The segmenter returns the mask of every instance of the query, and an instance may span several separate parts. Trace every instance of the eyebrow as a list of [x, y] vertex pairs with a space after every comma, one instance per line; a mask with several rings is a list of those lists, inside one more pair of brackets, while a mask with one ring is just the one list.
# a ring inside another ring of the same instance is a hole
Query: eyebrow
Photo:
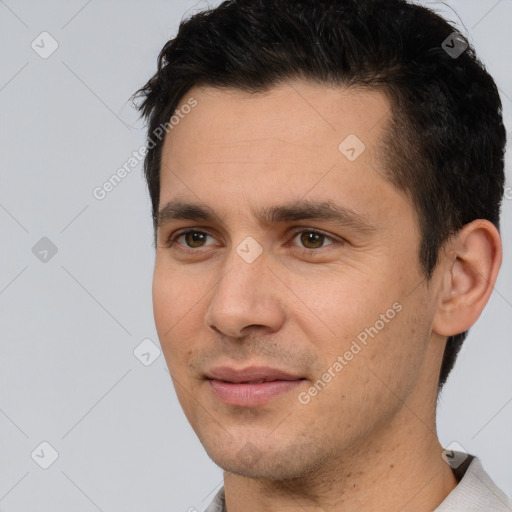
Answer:
[[[377, 231], [376, 226], [371, 223], [367, 217], [351, 209], [338, 204], [333, 201], [321, 201], [299, 200], [288, 204], [265, 207], [257, 211], [251, 208], [251, 212], [262, 226], [269, 226], [280, 223], [307, 220], [320, 220], [333, 222], [341, 226], [352, 228], [365, 234], [370, 234]], [[210, 223], [224, 224], [224, 222], [216, 212], [206, 205], [178, 200], [171, 200], [159, 210], [157, 218], [157, 228], [176, 220], [204, 221]]]

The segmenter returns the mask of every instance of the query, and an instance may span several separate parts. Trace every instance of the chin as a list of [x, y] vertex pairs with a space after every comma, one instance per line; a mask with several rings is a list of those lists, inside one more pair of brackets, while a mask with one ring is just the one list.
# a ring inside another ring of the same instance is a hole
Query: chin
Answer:
[[221, 451], [215, 448], [206, 450], [208, 455], [216, 465], [226, 471], [243, 477], [257, 479], [284, 480], [294, 479], [308, 476], [315, 472], [325, 459], [325, 455], [306, 453], [304, 446], [299, 450], [295, 447], [282, 448], [281, 450], [262, 452], [249, 442], [238, 451], [232, 452]]

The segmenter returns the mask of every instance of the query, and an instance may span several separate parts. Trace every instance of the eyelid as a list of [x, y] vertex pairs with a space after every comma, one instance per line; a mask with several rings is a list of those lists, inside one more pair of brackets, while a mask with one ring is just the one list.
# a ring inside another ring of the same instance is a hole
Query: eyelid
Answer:
[[[290, 245], [301, 251], [305, 251], [312, 254], [315, 253], [319, 253], [321, 249], [326, 249], [337, 244], [343, 243], [344, 241], [338, 237], [328, 234], [321, 230], [315, 228], [303, 227], [299, 227], [292, 232], [290, 242], [286, 245]], [[293, 245], [293, 240], [300, 234], [305, 232], [320, 235], [330, 242], [326, 245], [316, 248], [311, 248], [303, 247], [299, 245]]]
[[[209, 230], [199, 227], [195, 228], [185, 228], [181, 230], [176, 231], [166, 238], [166, 247], [170, 247], [175, 244], [177, 239], [191, 232], [194, 233], [199, 233], [204, 234], [212, 238], [214, 238], [212, 234], [207, 231]], [[201, 248], [194, 249], [189, 247], [183, 246], [180, 244], [176, 244], [185, 250], [196, 250]]]
[[[300, 250], [317, 252], [336, 243], [343, 243], [346, 241], [338, 237], [334, 236], [316, 228], [304, 226], [294, 228], [290, 236], [291, 236], [290, 243], [299, 234], [305, 232], [319, 234], [333, 243], [323, 247], [313, 249], [304, 247], [298, 247]], [[173, 233], [167, 238], [166, 247], [171, 247], [179, 237], [183, 236], [191, 232], [204, 234], [210, 237], [215, 238], [208, 230], [208, 228], [194, 227], [192, 228], [185, 228], [174, 233]], [[184, 250], [198, 251], [203, 247], [193, 248], [187, 247], [180, 244], [176, 244]]]

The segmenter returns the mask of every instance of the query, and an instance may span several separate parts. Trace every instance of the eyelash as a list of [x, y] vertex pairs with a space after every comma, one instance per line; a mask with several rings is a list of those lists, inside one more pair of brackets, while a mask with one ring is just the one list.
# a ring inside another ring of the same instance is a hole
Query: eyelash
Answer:
[[[304, 233], [310, 233], [322, 236], [324, 239], [334, 242], [323, 247], [315, 248], [298, 247], [298, 249], [310, 254], [318, 251], [336, 243], [342, 243], [344, 242], [315, 229], [310, 229], [302, 228], [293, 232], [291, 240], [293, 240], [298, 235]], [[166, 247], [169, 248], [176, 244], [177, 240], [181, 237], [191, 233], [198, 233], [210, 236], [212, 236], [207, 232], [192, 228], [180, 231], [173, 235], [167, 240]], [[198, 251], [204, 247], [194, 248], [188, 247], [177, 244], [183, 251]]]

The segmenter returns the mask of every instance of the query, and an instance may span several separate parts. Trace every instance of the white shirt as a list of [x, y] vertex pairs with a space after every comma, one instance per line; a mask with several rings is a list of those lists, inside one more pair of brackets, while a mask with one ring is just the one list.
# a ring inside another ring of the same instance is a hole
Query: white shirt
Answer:
[[[504, 492], [497, 487], [483, 468], [480, 461], [476, 456], [463, 454], [462, 452], [455, 452], [455, 458], [460, 457], [468, 462], [452, 469], [459, 483], [445, 499], [433, 512], [512, 512], [512, 502]], [[224, 486], [218, 492], [212, 502], [204, 512], [226, 512], [225, 503]]]

